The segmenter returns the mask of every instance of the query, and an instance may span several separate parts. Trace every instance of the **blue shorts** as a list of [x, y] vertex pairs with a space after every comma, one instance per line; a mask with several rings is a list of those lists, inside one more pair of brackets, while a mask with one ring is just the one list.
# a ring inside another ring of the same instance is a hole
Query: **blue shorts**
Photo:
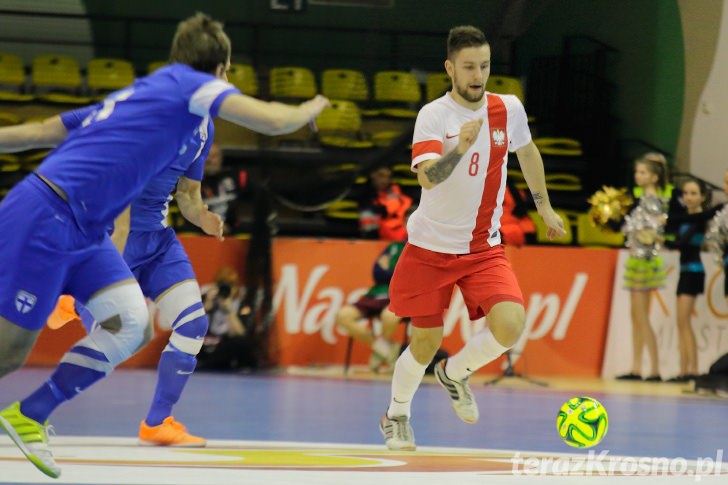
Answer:
[[160, 231], [134, 231], [130, 232], [124, 251], [124, 258], [134, 276], [138, 281], [145, 296], [153, 300], [173, 286], [183, 281], [196, 279], [190, 260], [173, 229], [168, 227]]
[[134, 277], [107, 234], [85, 234], [76, 223], [69, 205], [35, 175], [30, 175], [14, 187], [0, 204], [0, 316], [26, 329], [39, 330], [45, 325], [61, 294], [69, 294], [81, 302], [87, 302], [94, 293], [110, 285]]

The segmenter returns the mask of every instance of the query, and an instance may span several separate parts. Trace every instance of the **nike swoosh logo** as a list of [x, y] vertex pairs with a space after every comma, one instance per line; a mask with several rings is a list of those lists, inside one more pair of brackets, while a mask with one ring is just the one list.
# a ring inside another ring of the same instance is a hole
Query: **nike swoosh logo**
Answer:
[[180, 375], [189, 375], [193, 373], [193, 371], [187, 371], [177, 370], [176, 373]]
[[459, 136], [459, 134], [451, 135], [446, 134], [445, 137], [447, 139], [451, 139]]

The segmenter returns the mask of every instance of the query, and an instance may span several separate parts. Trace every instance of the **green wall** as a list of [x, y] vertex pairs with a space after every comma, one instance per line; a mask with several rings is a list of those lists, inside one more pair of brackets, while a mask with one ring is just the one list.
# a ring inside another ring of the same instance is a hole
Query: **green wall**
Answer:
[[614, 47], [620, 52], [614, 56], [612, 81], [616, 84], [616, 95], [613, 113], [620, 121], [620, 137], [642, 139], [671, 153], [675, 153], [678, 139], [682, 114], [684, 86], [684, 52], [679, 10], [676, 0], [555, 0], [517, 42], [518, 72], [527, 73], [530, 62], [534, 57], [556, 55], [561, 51], [563, 36], [573, 34], [586, 34]]

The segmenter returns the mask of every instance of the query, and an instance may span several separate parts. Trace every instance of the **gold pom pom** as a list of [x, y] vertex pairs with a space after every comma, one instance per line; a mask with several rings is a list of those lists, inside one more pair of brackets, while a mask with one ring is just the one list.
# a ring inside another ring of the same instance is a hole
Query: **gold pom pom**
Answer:
[[602, 189], [594, 193], [587, 201], [591, 204], [591, 208], [589, 212], [590, 220], [593, 226], [601, 228], [603, 230], [611, 230], [607, 223], [611, 221], [614, 222], [621, 222], [633, 203], [633, 198], [628, 194], [626, 188], [622, 188], [618, 189], [613, 187], [603, 186]]

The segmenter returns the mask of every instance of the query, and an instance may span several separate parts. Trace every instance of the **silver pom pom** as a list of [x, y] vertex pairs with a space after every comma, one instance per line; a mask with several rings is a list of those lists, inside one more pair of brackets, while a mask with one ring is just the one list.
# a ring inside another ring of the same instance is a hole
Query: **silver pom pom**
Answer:
[[728, 204], [726, 204], [713, 218], [710, 222], [706, 231], [704, 243], [707, 249], [713, 256], [715, 260], [719, 265], [723, 265], [724, 255], [728, 238]]
[[625, 236], [625, 244], [630, 250], [631, 256], [643, 259], [651, 259], [657, 255], [661, 247], [663, 231], [667, 217], [664, 205], [658, 197], [653, 195], [645, 195], [640, 198], [638, 206], [626, 217], [622, 230]]

